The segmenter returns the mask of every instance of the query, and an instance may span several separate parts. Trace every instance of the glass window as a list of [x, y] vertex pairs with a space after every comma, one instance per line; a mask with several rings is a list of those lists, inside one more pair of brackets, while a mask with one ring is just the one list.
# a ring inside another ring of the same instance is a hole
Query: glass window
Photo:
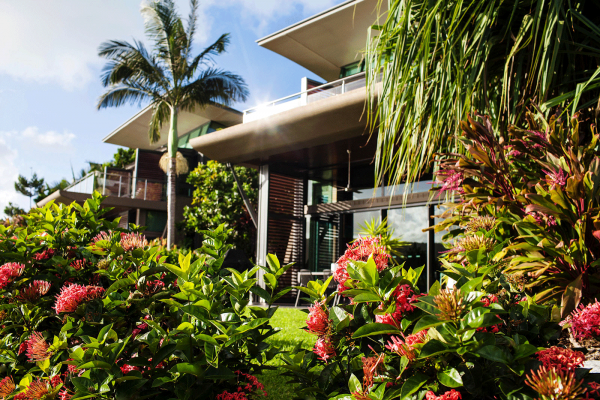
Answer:
[[[389, 225], [394, 231], [393, 236], [407, 243], [408, 244], [401, 249], [402, 255], [400, 262], [404, 262], [405, 268], [418, 268], [427, 264], [427, 233], [421, 230], [428, 228], [429, 215], [427, 206], [419, 206], [388, 210], [387, 215]], [[426, 272], [425, 269], [421, 275], [418, 285], [423, 291], [426, 285]]]
[[164, 229], [167, 222], [167, 213], [162, 211], [147, 211], [146, 224], [148, 231], [155, 232], [162, 232]]
[[371, 223], [374, 219], [379, 223], [381, 220], [381, 212], [378, 210], [374, 211], [369, 211], [359, 212], [352, 214], [353, 220], [353, 239], [357, 239], [361, 231], [363, 231], [360, 226], [364, 226], [366, 222]]

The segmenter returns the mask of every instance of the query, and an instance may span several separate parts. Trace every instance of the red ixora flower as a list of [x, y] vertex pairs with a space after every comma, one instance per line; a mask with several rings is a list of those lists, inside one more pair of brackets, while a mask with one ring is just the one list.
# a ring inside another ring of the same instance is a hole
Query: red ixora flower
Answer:
[[19, 294], [18, 299], [22, 301], [34, 302], [43, 296], [47, 294], [51, 286], [49, 282], [38, 280], [36, 280], [28, 286], [20, 290]]
[[108, 232], [104, 231], [102, 231], [98, 234], [92, 239], [92, 243], [95, 244], [100, 241], [106, 241], [110, 242], [114, 234], [110, 229]]
[[532, 388], [545, 399], [578, 399], [588, 390], [582, 387], [583, 379], [578, 381], [573, 370], [567, 372], [542, 366], [536, 371], [526, 377], [525, 383]]
[[552, 346], [553, 347], [536, 352], [539, 361], [541, 361], [546, 368], [553, 368], [562, 371], [572, 371], [583, 364], [585, 357], [583, 353], [569, 349]]
[[27, 345], [27, 355], [30, 361], [33, 362], [43, 361], [48, 359], [52, 356], [52, 352], [49, 351], [49, 345], [45, 340], [42, 334], [34, 331], [28, 340], [26, 341]]
[[22, 274], [25, 267], [25, 265], [14, 262], [12, 263], [6, 263], [0, 266], [0, 289], [3, 289], [11, 283]]
[[49, 259], [53, 257], [55, 253], [55, 250], [53, 249], [47, 249], [43, 251], [34, 255], [34, 259], [37, 261], [43, 261]]
[[135, 249], [145, 247], [148, 243], [144, 235], [137, 233], [121, 233], [121, 238], [120, 243], [123, 250], [127, 251], [131, 251]]
[[22, 393], [23, 395], [22, 399], [27, 400], [37, 400], [44, 399], [50, 392], [47, 382], [42, 380], [38, 378], [29, 385], [26, 391]]
[[401, 356], [406, 356], [409, 361], [411, 361], [415, 359], [417, 355], [414, 345], [424, 343], [426, 339], [428, 330], [423, 330], [417, 333], [405, 336], [403, 340], [396, 336], [392, 336], [391, 339], [385, 347], [389, 350], [394, 352]]
[[462, 399], [461, 393], [453, 389], [451, 389], [451, 390], [444, 393], [437, 397], [433, 391], [428, 391], [426, 395], [426, 400], [457, 400]]
[[561, 326], [570, 325], [570, 329], [571, 333], [576, 340], [588, 339], [600, 336], [600, 303], [597, 299], [594, 303], [589, 304], [586, 306], [582, 305], [563, 321], [560, 324]]
[[71, 262], [70, 266], [79, 271], [80, 270], [85, 268], [88, 263], [86, 259], [84, 257], [83, 259], [72, 261], [74, 262]]
[[306, 323], [310, 333], [318, 335], [327, 335], [330, 330], [330, 325], [332, 321], [329, 318], [329, 314], [324, 304], [324, 301], [316, 301], [313, 305], [309, 307], [309, 311], [308, 317]]
[[320, 359], [326, 362], [328, 361], [328, 359], [336, 355], [335, 349], [329, 337], [323, 336], [325, 337], [320, 337], [317, 341], [314, 346], [313, 351]]
[[8, 376], [6, 377], [0, 381], [0, 398], [3, 399], [11, 394], [15, 389], [15, 385], [12, 377]]
[[70, 400], [73, 396], [72, 394], [68, 393], [66, 389], [63, 389], [58, 395], [60, 400]]
[[59, 385], [64, 383], [63, 382], [60, 375], [55, 375], [51, 377], [50, 382], [53, 388], [55, 388]]
[[359, 237], [356, 241], [349, 245], [343, 256], [340, 257], [337, 262], [338, 266], [333, 274], [334, 278], [338, 284], [338, 290], [341, 292], [348, 289], [345, 283], [350, 277], [347, 271], [347, 266], [350, 261], [359, 261], [366, 262], [369, 258], [372, 255], [378, 270], [380, 272], [387, 268], [390, 255], [386, 253], [385, 247], [380, 245], [380, 237]]
[[96, 286], [84, 286], [75, 284], [71, 284], [63, 287], [57, 298], [54, 308], [57, 314], [74, 312], [81, 303], [103, 297], [105, 291], [103, 288]]

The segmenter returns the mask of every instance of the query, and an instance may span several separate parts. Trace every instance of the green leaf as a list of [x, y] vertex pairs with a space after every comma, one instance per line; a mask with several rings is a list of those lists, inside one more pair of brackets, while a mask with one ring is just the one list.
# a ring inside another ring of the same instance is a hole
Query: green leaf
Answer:
[[447, 345], [440, 341], [435, 339], [431, 339], [426, 343], [421, 350], [419, 357], [421, 359], [433, 356], [434, 355], [445, 353], [451, 351]]
[[204, 371], [200, 362], [192, 364], [188, 363], [180, 363], [176, 364], [173, 368], [171, 368], [170, 372], [176, 372], [184, 374], [189, 374], [197, 376], [202, 378]]
[[356, 330], [352, 337], [353, 338], [357, 338], [376, 335], [387, 334], [401, 334], [402, 332], [394, 326], [388, 324], [378, 323], [371, 323], [362, 326]]
[[415, 375], [410, 378], [403, 384], [400, 397], [401, 400], [407, 399], [428, 381], [430, 377], [418, 371]]
[[163, 360], [171, 355], [176, 349], [176, 344], [172, 343], [171, 344], [167, 344], [162, 346], [156, 353], [153, 357], [152, 360], [152, 367], [154, 368]]
[[354, 303], [371, 302], [381, 302], [382, 300], [379, 296], [373, 293], [362, 293], [355, 297], [354, 298]]
[[413, 334], [428, 328], [440, 325], [444, 323], [444, 321], [440, 321], [436, 316], [432, 315], [425, 315], [420, 319], [418, 320], [413, 331]]
[[527, 343], [523, 344], [520, 344], [517, 348], [514, 355], [514, 360], [518, 360], [529, 356], [536, 353], [538, 351], [537, 347]]
[[268, 254], [266, 258], [267, 264], [272, 273], [276, 273], [280, 268], [280, 264], [278, 259], [276, 255], [270, 254]]
[[111, 293], [121, 289], [132, 285], [135, 283], [134, 280], [128, 277], [128, 278], [121, 279], [115, 282], [107, 289], [106, 294], [107, 295]]
[[477, 350], [476, 353], [483, 357], [492, 361], [499, 362], [505, 364], [509, 364], [512, 358], [508, 352], [504, 349], [498, 347], [494, 345], [486, 345]]
[[367, 262], [358, 266], [358, 270], [362, 278], [363, 282], [368, 284], [372, 287], [376, 287], [379, 280], [379, 275], [376, 264], [373, 258], [372, 253], [367, 261]]
[[97, 368], [109, 370], [113, 367], [112, 366], [106, 362], [95, 360], [83, 364], [79, 366], [78, 365], [78, 369], [88, 369]]
[[274, 275], [270, 273], [266, 273], [265, 275], [264, 273], [264, 277], [269, 288], [275, 289], [277, 286], [277, 280]]
[[362, 386], [360, 382], [357, 377], [353, 374], [352, 374], [349, 380], [348, 385], [351, 393], [355, 393], [357, 392], [362, 393]]
[[463, 382], [461, 377], [458, 371], [454, 368], [448, 368], [439, 372], [437, 376], [438, 380], [445, 386], [452, 388], [455, 388], [463, 386]]

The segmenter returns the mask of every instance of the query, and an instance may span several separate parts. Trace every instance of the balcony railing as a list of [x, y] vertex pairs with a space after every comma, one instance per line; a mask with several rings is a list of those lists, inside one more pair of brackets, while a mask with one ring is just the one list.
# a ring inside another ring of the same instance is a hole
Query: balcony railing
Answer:
[[65, 189], [66, 191], [90, 194], [95, 190], [107, 196], [132, 198], [155, 201], [166, 201], [166, 184], [164, 181], [148, 179], [134, 179], [131, 171], [122, 170], [114, 171], [108, 170], [103, 172], [97, 171], [91, 172]]
[[346, 93], [353, 90], [365, 87], [366, 83], [365, 77], [365, 73], [360, 73], [312, 88], [303, 91], [289, 96], [245, 110], [243, 117], [243, 122], [246, 123], [311, 103], [326, 98]]

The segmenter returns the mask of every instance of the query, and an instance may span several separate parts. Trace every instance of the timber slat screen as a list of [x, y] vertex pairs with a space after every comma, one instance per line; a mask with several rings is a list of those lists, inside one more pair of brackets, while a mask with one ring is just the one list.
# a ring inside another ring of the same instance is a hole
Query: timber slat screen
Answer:
[[[304, 215], [304, 180], [271, 173], [270, 177], [269, 190], [269, 214], [267, 252], [277, 255], [281, 264], [296, 263], [279, 279], [279, 287], [285, 287], [297, 285], [297, 271], [303, 267]], [[290, 300], [295, 298], [295, 290], [284, 296], [281, 300]]]

